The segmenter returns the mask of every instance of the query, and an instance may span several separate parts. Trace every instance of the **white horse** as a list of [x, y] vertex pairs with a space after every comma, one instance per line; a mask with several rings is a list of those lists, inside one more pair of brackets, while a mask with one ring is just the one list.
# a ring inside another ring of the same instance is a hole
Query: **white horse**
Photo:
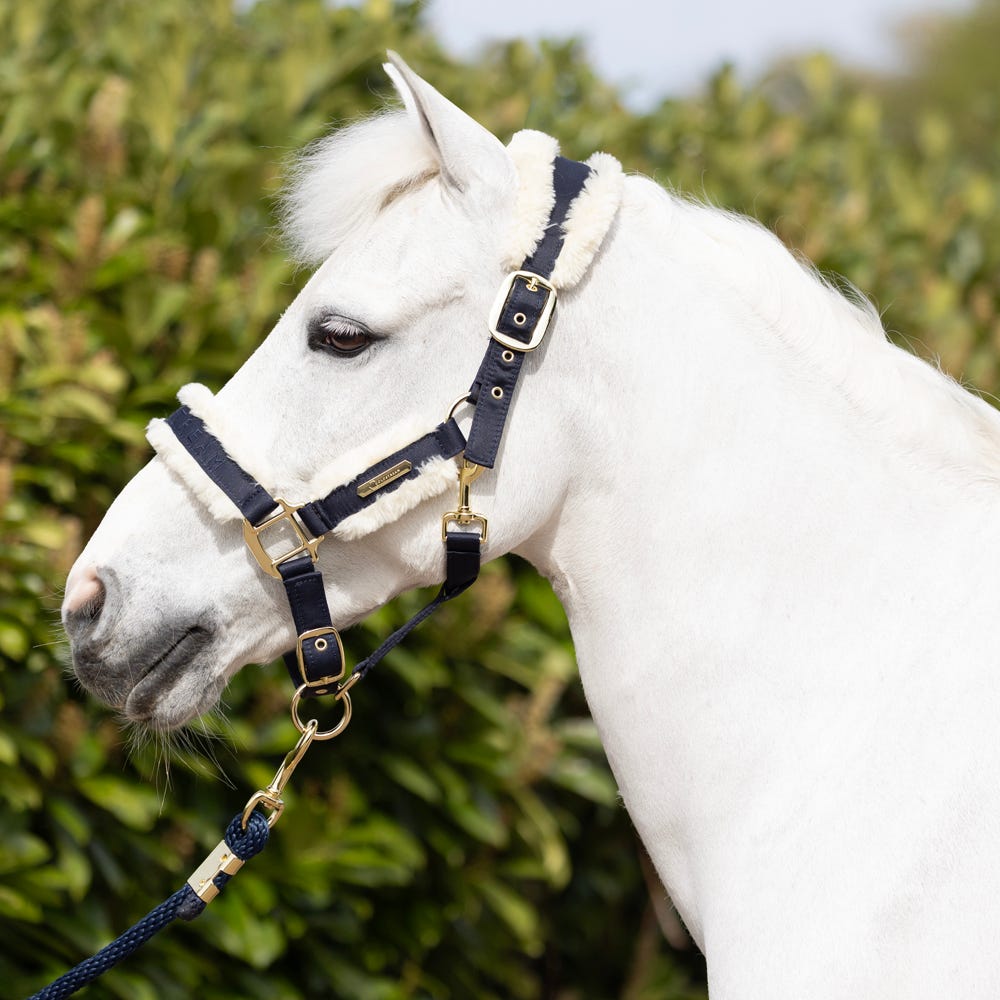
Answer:
[[[584, 688], [627, 809], [687, 926], [705, 953], [713, 999], [1000, 997], [1000, 657], [992, 625], [1000, 607], [1000, 418], [990, 407], [927, 365], [889, 344], [873, 311], [830, 290], [754, 223], [674, 198], [645, 178], [617, 178], [610, 161], [596, 161], [605, 217], [577, 241], [587, 273], [569, 276], [546, 344], [527, 359], [497, 466], [475, 483], [475, 502], [491, 522], [486, 558], [516, 551], [551, 580], [570, 617]], [[338, 133], [306, 159], [290, 203], [289, 225], [302, 256], [323, 262], [268, 338], [214, 399], [190, 389], [235, 458], [289, 499], [315, 496], [317, 469], [329, 487], [438, 421], [475, 372], [485, 343], [484, 320], [497, 287], [537, 222], [540, 174], [552, 160], [554, 139], [523, 133], [508, 149], [396, 59], [389, 70], [407, 108]], [[81, 681], [132, 719], [171, 728], [208, 709], [237, 669], [290, 648], [295, 635], [279, 585], [261, 573], [239, 535], [177, 464], [157, 457], [124, 489], [71, 572], [63, 611]], [[425, 489], [400, 490], [319, 550], [335, 625], [349, 625], [401, 592], [443, 579], [440, 484], [431, 476]]]

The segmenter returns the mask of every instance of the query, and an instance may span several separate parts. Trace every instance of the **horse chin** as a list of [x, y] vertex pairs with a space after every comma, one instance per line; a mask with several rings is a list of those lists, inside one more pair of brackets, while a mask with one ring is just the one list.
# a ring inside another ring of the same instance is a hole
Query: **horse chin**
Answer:
[[159, 732], [175, 729], [208, 712], [217, 704], [225, 681], [208, 675], [207, 664], [199, 658], [185, 663], [182, 674], [164, 677], [159, 669], [153, 670], [137, 683], [129, 693], [121, 709], [125, 720]]
[[215, 651], [219, 631], [210, 624], [201, 622], [189, 626], [137, 649], [133, 646], [126, 657], [120, 652], [110, 656], [103, 643], [97, 651], [86, 646], [74, 650], [74, 668], [80, 682], [90, 693], [121, 711], [125, 721], [159, 731], [175, 729], [212, 709], [217, 702], [225, 683], [225, 673], [217, 670]]

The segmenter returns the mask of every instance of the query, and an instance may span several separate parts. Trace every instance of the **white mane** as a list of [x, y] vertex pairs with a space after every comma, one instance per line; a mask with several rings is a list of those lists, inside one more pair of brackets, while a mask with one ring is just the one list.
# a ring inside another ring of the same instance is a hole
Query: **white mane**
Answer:
[[686, 261], [703, 260], [705, 270], [738, 296], [742, 305], [807, 364], [819, 369], [853, 406], [875, 424], [894, 434], [908, 452], [931, 457], [939, 467], [993, 485], [1000, 479], [1000, 413], [946, 374], [889, 342], [875, 306], [849, 286], [849, 297], [788, 250], [775, 235], [752, 219], [673, 195], [651, 181], [634, 176], [629, 182], [635, 194], [648, 204], [650, 198], [670, 203], [669, 239], [682, 245]]

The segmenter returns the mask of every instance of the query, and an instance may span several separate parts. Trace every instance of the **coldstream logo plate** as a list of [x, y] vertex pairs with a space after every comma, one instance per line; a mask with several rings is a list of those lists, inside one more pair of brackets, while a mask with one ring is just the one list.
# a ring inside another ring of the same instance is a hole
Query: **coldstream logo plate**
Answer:
[[410, 472], [413, 466], [410, 461], [404, 460], [358, 486], [357, 493], [359, 497], [365, 498]]

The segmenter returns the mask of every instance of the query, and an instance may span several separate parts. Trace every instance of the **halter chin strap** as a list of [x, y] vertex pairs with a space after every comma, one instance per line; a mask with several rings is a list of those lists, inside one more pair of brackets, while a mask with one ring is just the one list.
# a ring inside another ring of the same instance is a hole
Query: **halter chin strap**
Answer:
[[[333, 694], [345, 701], [345, 719], [350, 715], [349, 689], [436, 608], [466, 590], [479, 575], [481, 545], [487, 535], [487, 519], [471, 510], [471, 485], [485, 468], [493, 468], [524, 357], [542, 343], [554, 311], [557, 290], [552, 278], [566, 239], [565, 223], [592, 173], [590, 166], [557, 156], [551, 160], [552, 207], [538, 241], [519, 269], [507, 275], [489, 318], [490, 338], [485, 357], [468, 393], [459, 399], [475, 406], [468, 442], [451, 413], [444, 423], [367, 468], [320, 499], [296, 506], [272, 495], [227, 453], [224, 444], [188, 406], [182, 406], [165, 421], [176, 439], [208, 477], [238, 509], [243, 518], [244, 540], [263, 571], [282, 580], [297, 633], [296, 648], [284, 656], [299, 697]], [[456, 510], [444, 514], [441, 531], [446, 553], [446, 579], [434, 600], [394, 633], [347, 676], [342, 642], [332, 623], [317, 560], [318, 545], [344, 521], [421, 474], [421, 467], [436, 459], [451, 459], [463, 454], [459, 475], [459, 502]], [[612, 209], [589, 253], [588, 264], [614, 214]], [[286, 547], [274, 555], [274, 538], [283, 534]], [[159, 438], [153, 444], [162, 451]]]

